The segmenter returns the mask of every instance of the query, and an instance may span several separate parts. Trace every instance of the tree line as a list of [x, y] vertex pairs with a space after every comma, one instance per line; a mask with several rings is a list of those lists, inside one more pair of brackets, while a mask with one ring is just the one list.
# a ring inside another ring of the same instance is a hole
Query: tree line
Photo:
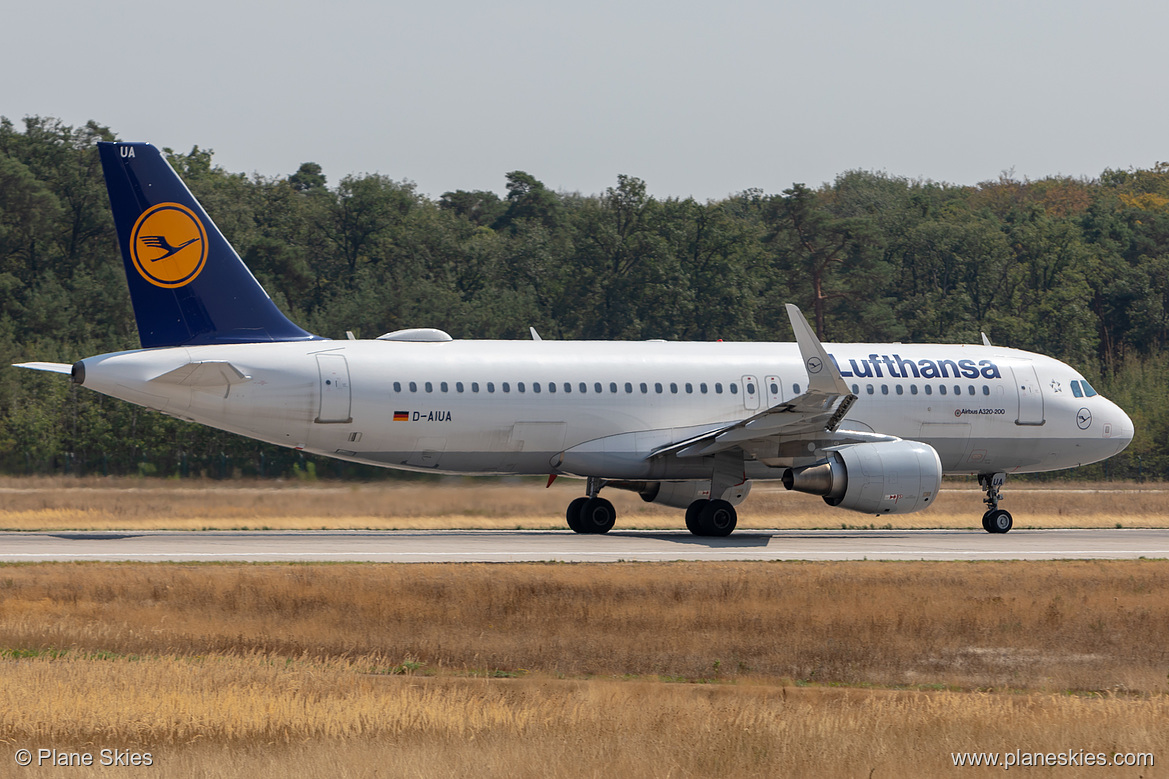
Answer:
[[[791, 340], [783, 303], [797, 303], [825, 341], [979, 342], [983, 332], [996, 344], [1048, 353], [1075, 366], [1134, 418], [1138, 436], [1126, 452], [1106, 464], [1078, 469], [1080, 477], [1165, 478], [1169, 473], [1169, 413], [1163, 400], [1169, 381], [1169, 163], [1148, 169], [1106, 170], [1093, 180], [1059, 177], [1020, 181], [1007, 173], [994, 181], [962, 186], [853, 169], [816, 188], [797, 183], [777, 194], [752, 188], [714, 201], [652, 197], [641, 179], [623, 174], [600, 195], [553, 191], [527, 171], [506, 172], [503, 191], [457, 190], [429, 198], [410, 182], [376, 174], [347, 175], [332, 183], [318, 164], [307, 162], [286, 176], [243, 175], [216, 166], [210, 149], [164, 153], [282, 310], [309, 331], [331, 337], [371, 337], [403, 327], [439, 327], [459, 338], [525, 338], [531, 325], [548, 339]], [[20, 126], [0, 116], [0, 362], [69, 361], [99, 353], [138, 347], [137, 336], [95, 142], [116, 136], [96, 121], [77, 128], [50, 117], [26, 117]], [[374, 470], [322, 461], [176, 420], [78, 388], [60, 378], [0, 367], [0, 473], [55, 472], [238, 475], [336, 474], [369, 477]]]

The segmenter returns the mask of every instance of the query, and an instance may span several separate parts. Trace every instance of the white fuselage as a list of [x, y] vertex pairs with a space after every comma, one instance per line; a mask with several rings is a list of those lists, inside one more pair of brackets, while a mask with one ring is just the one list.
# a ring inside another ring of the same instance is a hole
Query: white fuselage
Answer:
[[[805, 391], [808, 377], [796, 343], [496, 341], [417, 342], [353, 340], [163, 348], [103, 355], [84, 360], [86, 387], [178, 417], [277, 444], [348, 460], [396, 468], [461, 473], [563, 474], [649, 480], [710, 478], [710, 466], [699, 457], [651, 457], [655, 450], [754, 415]], [[947, 473], [1031, 472], [1067, 468], [1104, 459], [1123, 449], [1133, 436], [1133, 424], [1119, 407], [1093, 391], [1074, 369], [1050, 357], [1011, 349], [968, 345], [825, 344], [858, 399], [839, 428], [921, 441], [935, 448]], [[778, 439], [745, 446], [747, 478], [780, 478], [784, 468], [813, 462], [824, 455], [815, 447], [790, 450]], [[201, 372], [183, 380], [180, 368], [201, 363]], [[218, 381], [215, 364], [231, 364]]]

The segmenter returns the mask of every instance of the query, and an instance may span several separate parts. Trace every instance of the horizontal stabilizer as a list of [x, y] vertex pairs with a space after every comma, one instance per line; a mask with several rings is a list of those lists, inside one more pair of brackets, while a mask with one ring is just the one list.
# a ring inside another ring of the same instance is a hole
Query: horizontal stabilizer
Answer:
[[219, 388], [248, 381], [252, 378], [243, 373], [228, 361], [205, 361], [203, 362], [192, 362], [153, 378], [150, 382], [171, 384], [196, 388]]
[[34, 370], [59, 373], [67, 375], [71, 375], [72, 371], [72, 365], [68, 364], [44, 362], [27, 362], [29, 363], [14, 364], [14, 367], [20, 367]]

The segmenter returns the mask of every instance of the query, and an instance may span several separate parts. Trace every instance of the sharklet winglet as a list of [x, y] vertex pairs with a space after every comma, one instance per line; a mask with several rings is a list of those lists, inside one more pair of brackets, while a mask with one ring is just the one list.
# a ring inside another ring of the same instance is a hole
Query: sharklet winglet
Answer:
[[838, 368], [812, 330], [798, 307], [792, 304], [785, 304], [809, 379], [809, 390], [830, 394], [849, 395], [850, 389], [840, 373]]

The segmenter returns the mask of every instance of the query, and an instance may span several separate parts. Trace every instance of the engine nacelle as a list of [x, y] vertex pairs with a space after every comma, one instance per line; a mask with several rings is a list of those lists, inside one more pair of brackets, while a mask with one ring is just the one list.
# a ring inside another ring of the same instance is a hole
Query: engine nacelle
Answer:
[[[695, 480], [691, 481], [631, 482], [617, 481], [609, 482], [606, 486], [635, 491], [645, 502], [662, 504], [676, 508], [687, 508], [695, 500], [710, 498], [710, 480]], [[724, 491], [723, 495], [718, 496], [736, 506], [743, 502], [750, 492], [751, 481], [747, 480]]]
[[782, 478], [785, 489], [820, 495], [830, 505], [870, 514], [906, 514], [923, 509], [931, 503], [941, 487], [942, 467], [938, 453], [927, 444], [911, 441], [894, 441], [849, 445], [833, 451], [825, 462], [805, 467], [785, 470]]

